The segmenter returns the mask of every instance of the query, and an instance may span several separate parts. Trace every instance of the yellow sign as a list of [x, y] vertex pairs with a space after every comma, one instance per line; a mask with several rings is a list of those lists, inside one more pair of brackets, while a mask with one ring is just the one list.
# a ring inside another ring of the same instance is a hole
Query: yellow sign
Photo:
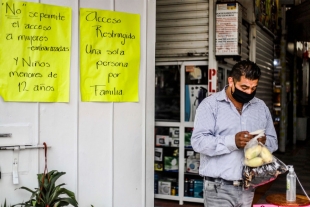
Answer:
[[71, 8], [36, 3], [6, 0], [0, 0], [0, 94], [5, 101], [36, 102], [69, 102], [69, 84], [70, 62], [71, 38]]
[[80, 12], [80, 82], [82, 101], [120, 102], [135, 102], [139, 101], [138, 92], [139, 68], [140, 60], [140, 16], [137, 14], [131, 14], [127, 13], [83, 8]]

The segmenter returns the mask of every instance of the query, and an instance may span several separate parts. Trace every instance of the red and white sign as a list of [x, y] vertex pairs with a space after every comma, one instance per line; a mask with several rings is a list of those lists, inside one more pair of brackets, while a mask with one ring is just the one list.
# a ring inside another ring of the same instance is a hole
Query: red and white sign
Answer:
[[217, 88], [217, 70], [215, 69], [208, 69], [208, 95], [211, 95], [217, 92], [216, 90]]

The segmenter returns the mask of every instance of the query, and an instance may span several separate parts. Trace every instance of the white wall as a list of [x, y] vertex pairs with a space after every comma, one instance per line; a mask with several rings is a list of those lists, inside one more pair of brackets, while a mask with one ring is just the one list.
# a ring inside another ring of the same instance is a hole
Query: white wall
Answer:
[[[86, 207], [92, 204], [96, 207], [153, 206], [153, 153], [154, 106], [155, 42], [155, 0], [46, 0], [37, 1], [33, 2], [72, 7], [72, 36], [70, 82], [70, 103], [29, 103], [5, 102], [0, 97], [0, 132], [9, 129], [13, 135], [22, 134], [14, 137], [15, 144], [22, 144], [27, 141], [34, 145], [45, 142], [51, 147], [48, 151], [48, 169], [67, 172], [59, 181], [67, 183], [65, 187], [73, 191], [76, 195], [80, 206]], [[79, 88], [79, 8], [95, 8], [141, 14], [141, 55], [139, 81], [139, 103], [105, 103], [81, 102]], [[30, 194], [22, 190], [13, 190], [21, 186], [26, 186], [33, 189], [37, 186], [36, 174], [44, 171], [44, 155], [43, 150], [33, 150], [21, 151], [19, 155], [20, 161], [19, 169], [20, 185], [12, 185], [12, 167], [13, 151], [0, 151], [0, 164], [2, 175], [0, 182], [0, 205], [7, 199], [8, 203], [15, 204], [29, 198]], [[5, 144], [6, 140], [0, 138], [0, 146]]]

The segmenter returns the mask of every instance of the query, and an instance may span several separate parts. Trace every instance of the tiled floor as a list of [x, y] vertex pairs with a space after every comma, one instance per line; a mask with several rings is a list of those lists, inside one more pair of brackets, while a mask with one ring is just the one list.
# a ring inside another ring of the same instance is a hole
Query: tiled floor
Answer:
[[[293, 165], [298, 178], [300, 181], [308, 196], [310, 196], [310, 140], [309, 138], [305, 141], [297, 141], [296, 145], [287, 145], [285, 153], [275, 152], [274, 155], [275, 156], [287, 165]], [[286, 193], [286, 172], [285, 174], [279, 175], [277, 179], [270, 183], [263, 186], [257, 188], [253, 202], [255, 204], [263, 204], [267, 203], [266, 201], [266, 197], [271, 194], [276, 193]], [[155, 199], [154, 204], [155, 207], [180, 207], [179, 202], [177, 201], [172, 201], [159, 199]], [[191, 203], [185, 202], [183, 207], [203, 207], [203, 203]], [[297, 185], [297, 194], [305, 195], [304, 194], [297, 180], [296, 187]]]

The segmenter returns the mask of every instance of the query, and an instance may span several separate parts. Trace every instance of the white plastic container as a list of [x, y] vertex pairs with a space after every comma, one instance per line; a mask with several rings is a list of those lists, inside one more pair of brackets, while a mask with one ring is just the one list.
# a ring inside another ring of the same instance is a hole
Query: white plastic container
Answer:
[[291, 165], [289, 165], [289, 171], [286, 178], [286, 200], [290, 202], [292, 202], [296, 201], [296, 177], [293, 166]]

